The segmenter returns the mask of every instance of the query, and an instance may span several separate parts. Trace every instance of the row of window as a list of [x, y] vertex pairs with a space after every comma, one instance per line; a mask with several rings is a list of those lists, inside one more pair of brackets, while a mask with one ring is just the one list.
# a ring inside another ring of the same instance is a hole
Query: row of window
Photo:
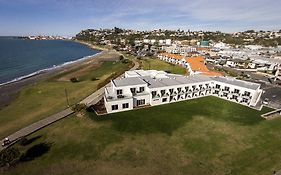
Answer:
[[[126, 103], [122, 104], [122, 109], [126, 109], [129, 108], [129, 103]], [[118, 105], [112, 105], [111, 108], [112, 106], [112, 110], [118, 110]]]
[[[138, 92], [137, 90], [136, 92], [136, 88], [130, 88], [131, 93], [135, 94], [136, 93], [141, 93], [145, 91], [145, 87], [140, 87]], [[122, 95], [123, 94], [123, 90], [121, 89], [117, 89], [117, 95]]]
[[[145, 99], [139, 99], [141, 100], [137, 100], [137, 106], [145, 105]], [[129, 108], [129, 103], [123, 103], [122, 105], [122, 109], [126, 109]], [[113, 105], [111, 106], [112, 110], [118, 110], [118, 105], [116, 104], [117, 105]]]
[[145, 104], [145, 99], [139, 99], [141, 100], [137, 100], [137, 106], [140, 106]]

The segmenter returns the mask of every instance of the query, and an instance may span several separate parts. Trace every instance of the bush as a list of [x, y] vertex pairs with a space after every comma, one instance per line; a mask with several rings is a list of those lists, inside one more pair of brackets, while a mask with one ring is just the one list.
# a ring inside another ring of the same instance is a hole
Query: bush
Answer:
[[95, 81], [100, 80], [98, 78], [94, 77], [90, 79], [93, 81]]
[[16, 148], [8, 148], [4, 150], [0, 153], [0, 167], [2, 167], [6, 165], [9, 165], [15, 162], [19, 159], [20, 155], [20, 151]]
[[76, 105], [72, 107], [72, 110], [75, 112], [79, 112], [85, 109], [86, 109], [86, 105], [84, 104], [79, 104], [81, 103], [77, 104]]
[[125, 59], [123, 55], [120, 55], [119, 58], [120, 62], [121, 61]]
[[69, 80], [74, 83], [76, 82], [79, 82], [78, 78], [74, 77]]
[[124, 64], [126, 64], [130, 62], [131, 61], [127, 59], [123, 59], [122, 62]]
[[29, 140], [25, 137], [24, 137], [20, 139], [19, 143], [21, 146], [25, 146], [29, 144]]

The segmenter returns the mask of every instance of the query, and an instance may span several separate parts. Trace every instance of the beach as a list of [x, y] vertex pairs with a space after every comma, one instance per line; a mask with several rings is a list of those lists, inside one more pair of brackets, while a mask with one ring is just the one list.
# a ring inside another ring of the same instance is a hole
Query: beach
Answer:
[[104, 51], [108, 51], [109, 49], [95, 45], [89, 43], [84, 41], [76, 40], [72, 40], [81, 44], [83, 44], [93, 49], [98, 50]]
[[113, 61], [119, 59], [118, 54], [116, 51], [105, 51], [105, 50], [92, 56], [88, 56], [84, 58], [70, 63], [47, 70], [26, 78], [0, 86], [0, 108], [2, 108], [9, 105], [17, 96], [21, 89], [25, 87], [36, 83], [40, 81], [46, 81], [57, 75], [85, 65], [85, 66], [91, 64], [99, 64], [100, 62], [107, 61]]

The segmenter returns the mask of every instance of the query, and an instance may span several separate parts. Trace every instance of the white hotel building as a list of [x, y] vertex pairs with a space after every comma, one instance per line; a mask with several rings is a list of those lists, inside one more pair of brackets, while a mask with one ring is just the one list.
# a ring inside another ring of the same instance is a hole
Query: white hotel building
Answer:
[[201, 97], [213, 95], [217, 97], [251, 107], [256, 105], [260, 98], [262, 91], [259, 84], [238, 80], [233, 78], [220, 76], [214, 77], [201, 75], [185, 76], [173, 74], [169, 74], [163, 71], [147, 70], [149, 71], [139, 70], [125, 72], [124, 78], [112, 80], [110, 86], [105, 88], [105, 92], [104, 101], [107, 113], [111, 113], [125, 111], [145, 106], [151, 106], [164, 104]]

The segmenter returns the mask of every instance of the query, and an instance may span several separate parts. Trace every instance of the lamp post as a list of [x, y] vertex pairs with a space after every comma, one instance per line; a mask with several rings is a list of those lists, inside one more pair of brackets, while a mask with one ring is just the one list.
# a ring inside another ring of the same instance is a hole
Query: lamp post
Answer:
[[65, 94], [67, 106], [67, 107], [71, 106], [69, 104], [69, 100], [67, 90], [65, 87]]

